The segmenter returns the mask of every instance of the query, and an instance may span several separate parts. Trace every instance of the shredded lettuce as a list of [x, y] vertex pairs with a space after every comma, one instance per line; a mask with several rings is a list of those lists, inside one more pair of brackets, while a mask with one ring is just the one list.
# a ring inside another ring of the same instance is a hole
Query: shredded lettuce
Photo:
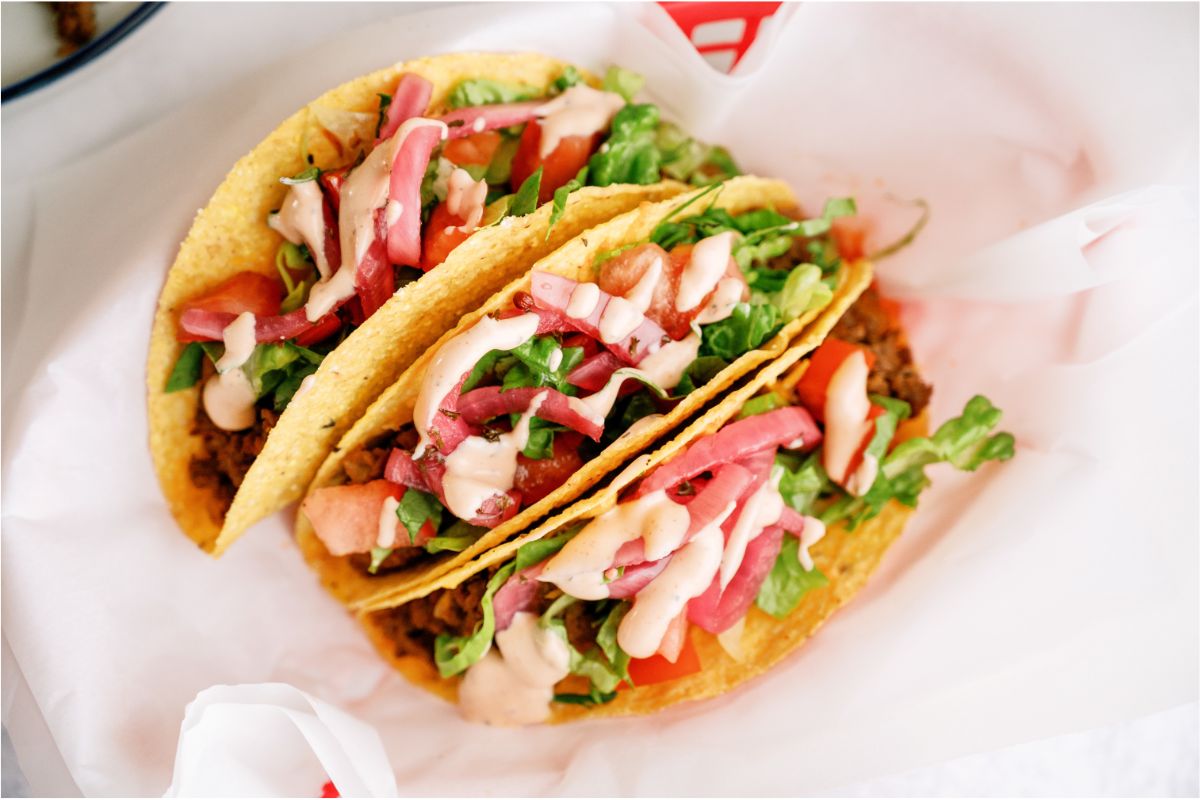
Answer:
[[822, 308], [830, 303], [834, 294], [829, 285], [823, 281], [821, 268], [812, 264], [800, 264], [787, 273], [787, 278], [779, 292], [769, 298], [769, 302], [779, 308], [783, 318], [790, 321], [811, 310]]
[[732, 362], [745, 353], [755, 349], [775, 335], [781, 326], [781, 313], [776, 306], [769, 304], [758, 304], [738, 303], [729, 318], [702, 327], [702, 341], [699, 351], [699, 356], [715, 356]]
[[553, 197], [551, 214], [545, 238], [549, 238], [551, 229], [561, 218], [565, 211], [568, 198], [571, 193], [586, 185], [589, 171], [588, 167], [584, 165], [574, 178], [555, 190]]
[[[861, 497], [844, 496], [827, 507], [819, 516], [827, 525], [844, 520], [851, 531], [862, 522], [876, 516], [890, 500], [894, 499], [906, 505], [916, 507], [919, 493], [930, 483], [923, 470], [933, 463], [946, 462], [963, 471], [973, 471], [989, 460], [1005, 461], [1013, 456], [1015, 440], [1011, 434], [1004, 432], [989, 435], [1003, 415], [985, 396], [977, 395], [967, 402], [961, 415], [944, 422], [932, 436], [913, 438], [899, 444], [882, 460], [878, 475], [869, 490]], [[898, 414], [898, 407], [890, 410], [888, 414]]]
[[[286, 295], [281, 304], [281, 313], [289, 313], [301, 307], [306, 301], [311, 287], [317, 280], [316, 270], [310, 252], [306, 246], [283, 241], [277, 249], [275, 263], [278, 272], [285, 285]], [[298, 281], [293, 278], [292, 271], [305, 271], [304, 277]]]
[[557, 553], [578, 532], [579, 526], [557, 535], [525, 543], [518, 548], [514, 563], [516, 572], [540, 563]]
[[536, 86], [519, 83], [512, 83], [481, 78], [464, 80], [457, 84], [450, 94], [448, 104], [451, 109], [457, 109], [467, 107], [517, 102], [534, 99], [542, 95]]
[[675, 395], [681, 397], [689, 394], [697, 388], [706, 384], [730, 364], [728, 360], [717, 356], [699, 356], [685, 370], [680, 381], [675, 388]]
[[737, 418], [742, 419], [747, 417], [765, 413], [789, 405], [784, 397], [773, 391], [755, 397], [744, 404]]
[[495, 632], [495, 615], [493, 605], [494, 595], [513, 573], [515, 564], [510, 563], [496, 572], [488, 582], [481, 603], [483, 618], [471, 635], [464, 637], [453, 637], [445, 634], [439, 635], [435, 641], [435, 662], [442, 677], [448, 678], [461, 673], [480, 660], [487, 652], [491, 645]]
[[202, 374], [202, 366], [204, 351], [199, 343], [191, 342], [184, 348], [177, 360], [166, 383], [165, 392], [170, 393], [190, 388], [198, 382]]
[[389, 555], [394, 552], [395, 548], [373, 547], [370, 552], [371, 556], [371, 562], [368, 568], [368, 572], [372, 575], [376, 573], [379, 568]]
[[793, 611], [807, 592], [828, 584], [828, 578], [817, 568], [807, 572], [799, 561], [798, 552], [799, 543], [797, 538], [791, 535], [785, 535], [782, 548], [771, 571], [763, 582], [756, 597], [756, 605], [765, 612], [777, 618], [784, 618]]
[[596, 153], [592, 155], [588, 163], [588, 180], [591, 185], [604, 186], [623, 183], [645, 185], [660, 181], [661, 156], [655, 144], [655, 131], [659, 122], [659, 109], [653, 104], [630, 104], [618, 111], [612, 122], [609, 137]]
[[396, 509], [396, 515], [409, 534], [410, 543], [415, 543], [418, 533], [427, 521], [431, 523], [435, 533], [441, 524], [444, 508], [436, 496], [409, 487], [405, 491]]
[[631, 607], [629, 601], [621, 601], [614, 606], [605, 619], [597, 633], [596, 641], [598, 646], [604, 654], [616, 675], [632, 686], [633, 682], [628, 673], [628, 668], [630, 657], [617, 643], [617, 633], [620, 623]]
[[723, 147], [707, 145], [687, 135], [677, 126], [668, 122], [662, 122], [656, 132], [655, 144], [661, 155], [663, 173], [668, 177], [697, 186], [711, 185], [741, 174], [739, 169], [727, 150]]
[[259, 400], [271, 395], [276, 410], [281, 411], [289, 402], [303, 379], [316, 371], [324, 355], [290, 342], [258, 344], [242, 367]]
[[802, 515], [810, 515], [813, 511], [813, 503], [821, 495], [835, 488], [822, 467], [819, 450], [806, 456], [781, 450], [777, 455], [773, 469], [772, 477], [777, 478], [779, 491], [785, 503]]
[[607, 693], [599, 691], [593, 684], [587, 694], [569, 693], [556, 693], [553, 697], [553, 701], [557, 703], [591, 706], [605, 704], [615, 699], [618, 695], [615, 690]]
[[528, 215], [537, 209], [540, 186], [544, 169], [540, 167], [523, 182], [514, 196], [508, 208], [507, 216], [518, 217]]
[[512, 163], [519, 146], [519, 137], [503, 135], [500, 142], [495, 151], [483, 177], [488, 183], [489, 187], [506, 185], [511, 178]]
[[560, 76], [553, 83], [551, 87], [553, 93], [558, 94], [563, 92], [567, 89], [583, 82], [582, 76], [576, 68], [572, 65], [568, 65]]
[[628, 102], [632, 102], [633, 98], [643, 87], [645, 83], [645, 78], [637, 73], [614, 65], [609, 67], [603, 80], [602, 88], [606, 91], [613, 92], [620, 95]]

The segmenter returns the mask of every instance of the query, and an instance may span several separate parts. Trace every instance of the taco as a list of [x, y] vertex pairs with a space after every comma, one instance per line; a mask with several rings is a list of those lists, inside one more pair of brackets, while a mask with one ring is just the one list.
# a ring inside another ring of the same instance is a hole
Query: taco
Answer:
[[464, 564], [572, 500], [690, 416], [740, 378], [779, 355], [838, 291], [846, 303], [870, 280], [870, 265], [842, 261], [831, 233], [833, 218], [854, 211], [849, 201], [831, 200], [820, 215], [805, 219], [786, 185], [777, 181], [743, 176], [678, 198], [643, 205], [577, 236], [463, 320], [379, 397], [322, 466], [300, 508], [297, 541], [329, 590], [356, 609], [389, 603], [389, 597]]
[[926, 438], [925, 409], [930, 389], [918, 376], [898, 325], [872, 289], [865, 292], [825, 338], [830, 324], [820, 324], [777, 360], [732, 392], [657, 452], [639, 457], [605, 489], [513, 541], [498, 546], [473, 563], [401, 598], [395, 607], [359, 617], [379, 651], [413, 682], [458, 704], [468, 720], [503, 726], [651, 712], [672, 704], [716, 696], [769, 668], [797, 647], [862, 586], [901, 530], [928, 481], [924, 467], [942, 461], [966, 471], [1013, 455], [1012, 436], [991, 433], [1001, 414], [981, 395], [970, 400], [960, 415]]
[[700, 144], [661, 119], [656, 105], [631, 101], [641, 84], [639, 76], [613, 67], [601, 81], [563, 62], [537, 55], [474, 54], [432, 57], [384, 69], [335, 88], [289, 118], [237, 165], [198, 215], [167, 277], [155, 317], [148, 362], [148, 398], [151, 448], [163, 492], [183, 530], [205, 549], [218, 554], [250, 524], [298, 497], [338, 438], [382, 390], [461, 317], [575, 234], [619, 213], [737, 172], [726, 151]]

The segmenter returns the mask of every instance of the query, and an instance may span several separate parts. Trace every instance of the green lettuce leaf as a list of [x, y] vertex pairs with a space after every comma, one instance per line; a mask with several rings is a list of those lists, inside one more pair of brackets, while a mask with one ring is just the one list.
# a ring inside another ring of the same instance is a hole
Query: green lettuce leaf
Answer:
[[729, 318], [702, 327], [702, 341], [699, 356], [716, 356], [731, 362], [743, 354], [755, 349], [775, 335], [781, 326], [780, 312], [775, 306], [768, 304], [756, 304], [738, 303]]
[[409, 534], [410, 543], [415, 543], [418, 533], [428, 520], [436, 533], [441, 524], [444, 508], [436, 496], [408, 487], [396, 508], [396, 515]]
[[773, 476], [778, 478], [779, 492], [787, 505], [803, 515], [811, 515], [813, 511], [813, 503], [818, 497], [831, 490], [833, 486], [821, 464], [820, 451], [818, 450], [806, 456], [784, 451], [778, 452], [773, 469]]
[[[918, 437], [903, 442], [882, 460], [876, 480], [865, 494], [857, 498], [845, 495], [826, 508], [819, 517], [828, 525], [845, 519], [850, 530], [879, 513], [889, 500], [893, 499], [915, 508], [919, 494], [930, 483], [923, 470], [931, 464], [946, 462], [961, 470], [973, 471], [988, 460], [1006, 461], [1014, 455], [1014, 437], [1006, 432], [991, 434], [1003, 414], [985, 396], [977, 395], [967, 402], [961, 415], [944, 422], [931, 437]], [[894, 405], [887, 413], [899, 415], [900, 407]], [[879, 437], [878, 431], [871, 444]]]
[[829, 579], [817, 568], [807, 572], [800, 563], [798, 556], [798, 539], [791, 535], [785, 535], [782, 548], [771, 571], [760, 588], [755, 602], [760, 609], [777, 618], [784, 618], [795, 609], [804, 595], [809, 591], [827, 584]]
[[190, 388], [198, 382], [202, 374], [202, 366], [204, 351], [199, 343], [191, 342], [184, 348], [173, 367], [165, 388], [165, 392], [170, 393]]
[[575, 536], [581, 525], [554, 536], [525, 543], [518, 548], [514, 563], [516, 572], [540, 563], [557, 553], [569, 540]]
[[613, 92], [622, 96], [628, 102], [632, 102], [633, 98], [643, 87], [645, 83], [645, 78], [637, 73], [614, 65], [609, 67], [603, 80], [602, 88], [606, 91]]
[[552, 228], [561, 218], [565, 211], [568, 198], [570, 194], [586, 185], [589, 171], [588, 167], [584, 165], [575, 177], [562, 186], [556, 189], [553, 196], [551, 214], [546, 234], [548, 240]]
[[554, 94], [559, 94], [571, 87], [579, 84], [583, 82], [582, 76], [576, 68], [572, 65], [568, 65], [560, 76], [553, 83], [551, 88]]
[[631, 607], [629, 601], [621, 601], [614, 606], [605, 619], [597, 633], [596, 642], [611, 666], [614, 674], [632, 686], [633, 682], [628, 673], [628, 668], [630, 657], [617, 643], [617, 633], [620, 623]]
[[707, 145], [687, 135], [677, 126], [668, 122], [662, 122], [657, 129], [655, 143], [661, 155], [663, 174], [676, 180], [701, 186], [722, 182], [741, 173], [728, 151], [724, 147]]
[[752, 398], [744, 404], [737, 418], [740, 419], [768, 412], [788, 405], [786, 399], [776, 392], [772, 391]]
[[483, 618], [471, 635], [466, 637], [453, 637], [445, 634], [439, 635], [435, 641], [435, 662], [442, 677], [448, 678], [461, 673], [483, 657], [491, 645], [495, 632], [495, 615], [493, 605], [494, 595], [514, 571], [514, 563], [501, 568], [488, 582], [481, 604]]
[[822, 308], [832, 300], [832, 290], [822, 279], [822, 271], [818, 266], [811, 264], [800, 264], [787, 273], [787, 278], [778, 294], [769, 297], [769, 301], [779, 309], [783, 318], [789, 321], [798, 317], [810, 310]]
[[685, 370], [674, 391], [676, 396], [680, 397], [685, 396], [701, 386], [705, 385], [731, 363], [723, 358], [715, 356], [699, 356]]
[[385, 93], [378, 93], [379, 101], [380, 99], [375, 134], [376, 139], [378, 139], [383, 125], [386, 119], [387, 111], [393, 99], [391, 94]]
[[586, 706], [602, 705], [612, 701], [618, 696], [615, 690], [607, 693], [601, 692], [592, 684], [588, 694], [566, 693], [556, 693], [553, 697], [553, 701], [557, 703], [581, 705]]
[[543, 168], [541, 166], [523, 182], [514, 196], [505, 215], [516, 217], [525, 216], [535, 211], [537, 207]]
[[518, 102], [537, 98], [542, 94], [536, 87], [527, 84], [506, 82], [482, 78], [461, 81], [452, 91], [447, 104], [453, 109], [476, 106]]
[[632, 104], [624, 107], [614, 116], [609, 136], [598, 152], [592, 155], [588, 164], [588, 178], [591, 185], [602, 186], [624, 183], [645, 185], [657, 182], [660, 178], [661, 157], [655, 143], [655, 131], [659, 121], [659, 109], [653, 104]]

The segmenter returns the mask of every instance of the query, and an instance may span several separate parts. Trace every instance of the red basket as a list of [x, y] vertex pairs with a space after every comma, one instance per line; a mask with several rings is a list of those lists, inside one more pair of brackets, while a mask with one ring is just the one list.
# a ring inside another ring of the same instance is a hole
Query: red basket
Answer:
[[710, 64], [722, 72], [729, 72], [741, 59], [758, 34], [762, 22], [776, 12], [782, 2], [659, 2]]

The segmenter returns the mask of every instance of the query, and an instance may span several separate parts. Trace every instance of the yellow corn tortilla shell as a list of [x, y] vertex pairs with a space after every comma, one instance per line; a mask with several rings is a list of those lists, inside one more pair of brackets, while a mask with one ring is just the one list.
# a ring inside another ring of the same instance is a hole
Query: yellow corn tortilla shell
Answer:
[[[842, 525], [833, 526], [810, 551], [815, 564], [829, 579], [827, 585], [808, 591], [797, 606], [785, 619], [776, 619], [753, 606], [747, 615], [741, 641], [741, 659], [733, 658], [713, 635], [694, 627], [690, 633], [703, 667], [699, 672], [672, 681], [620, 691], [611, 703], [588, 707], [555, 703], [549, 722], [558, 723], [584, 718], [648, 714], [674, 704], [716, 697], [771, 668], [804, 642], [863, 586], [906, 523], [913, 510], [893, 501], [876, 517], [849, 533]], [[793, 357], [772, 364], [752, 384], [754, 392], [738, 391], [725, 399], [646, 462], [658, 465], [700, 437], [714, 432], [733, 419], [747, 398], [767, 387], [789, 396], [806, 361], [781, 380], [772, 382], [796, 363]], [[616, 502], [618, 491], [649, 470], [649, 465], [606, 488], [591, 501], [576, 506], [520, 540], [491, 554], [433, 588], [451, 588], [484, 568], [509, 561], [521, 543], [548, 535], [601, 514]], [[395, 646], [380, 621], [381, 610], [359, 614], [359, 619], [379, 653], [411, 682], [453, 703], [462, 677], [442, 679], [431, 659], [418, 655], [397, 656]], [[903, 423], [897, 439], [926, 435], [927, 426], [925, 414]], [[586, 680], [571, 675], [556, 687], [561, 691], [586, 691]], [[788, 354], [812, 350], [812, 341], [806, 341]], [[422, 591], [406, 598], [413, 599], [427, 593]]]
[[[461, 553], [426, 560], [406, 569], [379, 576], [365, 575], [346, 558], [329, 555], [302, 512], [297, 515], [296, 534], [300, 547], [328, 590], [355, 611], [395, 605], [401, 598], [456, 570], [511, 538], [557, 508], [572, 502], [635, 454], [640, 453], [747, 374], [782, 355], [792, 340], [820, 313], [830, 326], [870, 281], [870, 266], [863, 263], [842, 271], [842, 284], [826, 310], [810, 312], [792, 321], [761, 348], [745, 354], [655, 422], [618, 440], [546, 497], [490, 531]], [[512, 308], [515, 293], [530, 290], [530, 276], [524, 275], [465, 318], [385, 391], [339, 443], [321, 467], [309, 491], [345, 480], [341, 465], [346, 456], [383, 433], [409, 423], [426, 371], [436, 356], [436, 348], [473, 325], [486, 314]], [[580, 281], [596, 280], [595, 256], [648, 237], [657, 224], [700, 192], [695, 192], [637, 208], [582, 233], [533, 265], [534, 270], [558, 274]], [[795, 198], [785, 183], [751, 176], [726, 181], [722, 189], [689, 206], [685, 213], [701, 212], [710, 202], [735, 214], [763, 206], [785, 209], [796, 207]]]
[[175, 340], [179, 306], [245, 269], [275, 276], [274, 258], [282, 238], [265, 224], [268, 212], [280, 206], [287, 187], [277, 181], [306, 169], [308, 154], [319, 167], [343, 165], [374, 132], [379, 92], [392, 92], [401, 73], [419, 74], [434, 84], [430, 107], [439, 114], [453, 88], [464, 79], [483, 77], [546, 88], [563, 73], [566, 63], [537, 54], [460, 54], [428, 58], [400, 64], [366, 75], [333, 89], [293, 115], [237, 163], [194, 222], [165, 281], [153, 325], [147, 367], [150, 446], [159, 480], [172, 512], [185, 533], [201, 547], [217, 556], [254, 522], [298, 499], [335, 443], [379, 393], [461, 317], [571, 237], [642, 202], [672, 197], [687, 188], [678, 183], [581, 189], [571, 195], [562, 218], [547, 232], [551, 207], [475, 233], [433, 271], [405, 287], [323, 361], [310, 390], [294, 398], [277, 423], [222, 520], [214, 493], [196, 486], [189, 477], [189, 462], [204, 451], [201, 439], [191, 433], [202, 387], [167, 394], [163, 388], [184, 345]]

